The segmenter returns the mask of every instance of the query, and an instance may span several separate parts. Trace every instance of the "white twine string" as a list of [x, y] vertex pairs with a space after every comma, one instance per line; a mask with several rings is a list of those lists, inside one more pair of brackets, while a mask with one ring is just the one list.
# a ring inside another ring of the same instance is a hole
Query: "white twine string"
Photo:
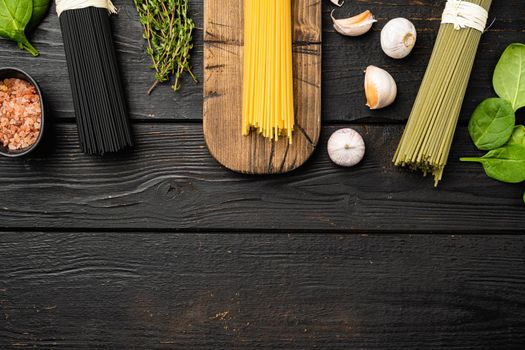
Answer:
[[442, 21], [443, 24], [453, 24], [455, 29], [458, 30], [468, 28], [473, 28], [483, 33], [486, 27], [488, 18], [488, 12], [483, 7], [467, 1], [457, 0], [448, 0], [443, 14]]
[[59, 17], [61, 13], [68, 10], [81, 9], [89, 7], [106, 8], [111, 14], [117, 13], [117, 9], [110, 0], [55, 0], [56, 4], [56, 11]]

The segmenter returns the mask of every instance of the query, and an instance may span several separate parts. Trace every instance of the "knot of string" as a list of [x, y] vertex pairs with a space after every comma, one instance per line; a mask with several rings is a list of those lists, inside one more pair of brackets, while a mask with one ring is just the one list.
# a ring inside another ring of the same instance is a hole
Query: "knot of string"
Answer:
[[486, 27], [488, 18], [488, 12], [482, 7], [476, 4], [467, 1], [459, 0], [448, 0], [443, 14], [442, 21], [443, 24], [452, 24], [456, 30], [459, 30], [467, 28], [472, 28], [483, 33]]
[[90, 7], [104, 8], [108, 10], [108, 12], [113, 14], [117, 13], [117, 9], [110, 0], [56, 0], [56, 11], [59, 17], [64, 11], [71, 10], [80, 9]]

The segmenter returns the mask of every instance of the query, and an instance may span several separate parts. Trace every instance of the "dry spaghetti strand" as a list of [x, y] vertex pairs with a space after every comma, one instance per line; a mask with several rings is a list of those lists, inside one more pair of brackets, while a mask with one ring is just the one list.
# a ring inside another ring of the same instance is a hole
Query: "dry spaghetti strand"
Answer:
[[243, 72], [243, 110], [242, 129], [243, 135], [249, 135], [253, 129], [266, 138], [277, 141], [281, 137], [287, 137], [290, 143], [292, 142], [292, 134], [294, 127], [293, 65], [292, 56], [292, 23], [291, 0], [244, 0], [244, 49]]
[[[482, 33], [478, 30], [471, 28], [456, 30], [453, 24], [442, 24], [440, 28], [432, 56], [406, 127], [394, 158], [395, 166], [404, 166], [417, 170], [421, 170], [424, 174], [431, 173], [434, 177], [436, 187], [442, 178], [448, 158], [466, 90]], [[467, 0], [489, 11], [492, 0]]]

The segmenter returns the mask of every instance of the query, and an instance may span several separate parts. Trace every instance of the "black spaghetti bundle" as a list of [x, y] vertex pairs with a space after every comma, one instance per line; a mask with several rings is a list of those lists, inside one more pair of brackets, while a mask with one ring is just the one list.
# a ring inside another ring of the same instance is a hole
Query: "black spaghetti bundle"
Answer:
[[102, 155], [106, 153], [115, 152], [133, 146], [130, 123], [112, 37], [108, 10], [104, 8], [92, 7], [73, 9], [62, 12], [59, 16], [71, 86], [81, 146], [85, 153]]

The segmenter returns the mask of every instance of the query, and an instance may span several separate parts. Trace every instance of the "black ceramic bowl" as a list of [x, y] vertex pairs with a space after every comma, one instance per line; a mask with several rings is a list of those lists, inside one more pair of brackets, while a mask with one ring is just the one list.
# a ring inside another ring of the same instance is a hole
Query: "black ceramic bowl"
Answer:
[[24, 149], [13, 151], [8, 150], [4, 146], [0, 144], [0, 155], [12, 158], [22, 157], [30, 153], [37, 148], [41, 141], [42, 140], [45, 128], [45, 110], [43, 97], [40, 88], [35, 80], [27, 73], [19, 69], [15, 68], [0, 68], [0, 80], [11, 78], [15, 78], [27, 81], [35, 87], [40, 98], [42, 112], [41, 121], [41, 126], [40, 133], [35, 143], [29, 147]]

